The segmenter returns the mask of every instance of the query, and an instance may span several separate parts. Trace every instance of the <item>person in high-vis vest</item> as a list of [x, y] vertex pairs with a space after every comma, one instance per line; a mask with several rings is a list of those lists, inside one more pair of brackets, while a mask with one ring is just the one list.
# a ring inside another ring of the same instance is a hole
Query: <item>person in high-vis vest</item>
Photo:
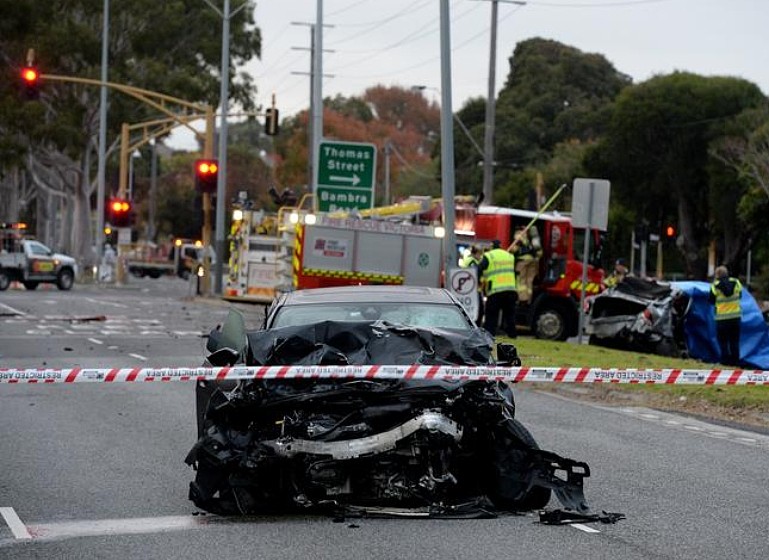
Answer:
[[492, 335], [496, 336], [501, 312], [504, 331], [509, 337], [515, 338], [517, 334], [515, 323], [515, 311], [517, 299], [515, 267], [515, 257], [506, 250], [501, 248], [499, 240], [494, 240], [493, 248], [484, 254], [479, 265], [479, 271], [486, 299], [484, 323], [484, 328]]
[[715, 306], [715, 316], [718, 340], [721, 356], [720, 362], [725, 365], [739, 366], [740, 360], [740, 327], [742, 315], [740, 301], [743, 287], [739, 280], [730, 276], [726, 266], [718, 266], [715, 271], [715, 276], [711, 288], [709, 299]]

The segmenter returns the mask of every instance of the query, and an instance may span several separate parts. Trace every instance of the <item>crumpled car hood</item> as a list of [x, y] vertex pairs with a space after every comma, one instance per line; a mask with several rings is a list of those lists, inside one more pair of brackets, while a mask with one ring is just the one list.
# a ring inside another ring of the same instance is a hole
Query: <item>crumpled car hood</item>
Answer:
[[356, 365], [379, 364], [406, 365], [414, 364], [435, 365], [486, 365], [492, 361], [493, 337], [486, 331], [477, 327], [469, 333], [455, 330], [433, 328], [429, 329], [406, 327], [381, 321], [368, 322], [350, 322], [327, 321], [307, 326], [286, 327], [247, 333], [249, 352], [247, 358], [248, 365]]

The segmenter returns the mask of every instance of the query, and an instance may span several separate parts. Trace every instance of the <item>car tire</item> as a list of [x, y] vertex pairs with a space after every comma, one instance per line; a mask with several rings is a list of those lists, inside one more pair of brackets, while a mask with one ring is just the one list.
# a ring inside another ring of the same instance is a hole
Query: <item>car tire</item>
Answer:
[[150, 278], [155, 279], [156, 279], [160, 278], [161, 274], [161, 272], [156, 270], [150, 270], [148, 274]]
[[0, 291], [4, 291], [8, 289], [11, 283], [11, 279], [8, 273], [0, 269]]
[[666, 338], [667, 339], [663, 339], [656, 343], [654, 350], [655, 354], [668, 357], [680, 357], [680, 353], [674, 341]]
[[[534, 486], [527, 490], [521, 479], [526, 479], [526, 473], [531, 467], [527, 460], [525, 451], [521, 450], [519, 445], [511, 444], [509, 449], [503, 450], [505, 467], [511, 470], [498, 473], [497, 480], [497, 490], [491, 500], [500, 508], [511, 511], [525, 511], [542, 509], [549, 503], [552, 493], [551, 489], [539, 486]], [[539, 449], [537, 442], [525, 426], [519, 421], [515, 419], [509, 419], [506, 424], [510, 433], [527, 447], [531, 449]]]
[[59, 272], [56, 283], [59, 290], [67, 291], [71, 289], [74, 283], [74, 275], [71, 269], [64, 269]]
[[568, 326], [567, 319], [563, 311], [555, 307], [543, 307], [536, 312], [533, 324], [535, 336], [541, 339], [559, 341], [565, 341], [568, 337]]
[[40, 282], [34, 281], [24, 281], [23, 284], [27, 290], [34, 290], [38, 287], [39, 283]]

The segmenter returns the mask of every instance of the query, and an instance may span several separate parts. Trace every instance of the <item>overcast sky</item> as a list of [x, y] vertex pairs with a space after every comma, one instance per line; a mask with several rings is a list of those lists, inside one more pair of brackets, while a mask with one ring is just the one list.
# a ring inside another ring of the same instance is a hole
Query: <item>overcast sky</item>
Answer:
[[[680, 70], [705, 75], [725, 75], [745, 78], [758, 85], [766, 95], [769, 90], [769, 0], [530, 0], [522, 6], [499, 0], [497, 42], [496, 91], [503, 87], [508, 74], [510, 58], [517, 42], [535, 37], [555, 40], [585, 52], [602, 54], [621, 72], [629, 75], [636, 84], [654, 76]], [[440, 0], [323, 0], [324, 50], [323, 72], [332, 75], [323, 79], [323, 97], [361, 95], [366, 88], [377, 85], [409, 87], [422, 84], [425, 96], [440, 102]], [[262, 57], [243, 68], [255, 78], [258, 89], [257, 102], [267, 107], [274, 92], [282, 118], [309, 107], [309, 75], [310, 65], [310, 30], [307, 24], [315, 23], [317, 0], [256, 0], [255, 20], [262, 33]], [[490, 0], [450, 0], [452, 75], [452, 98], [455, 112], [470, 97], [487, 97], [491, 7]], [[173, 143], [178, 147], [194, 148], [179, 134]]]

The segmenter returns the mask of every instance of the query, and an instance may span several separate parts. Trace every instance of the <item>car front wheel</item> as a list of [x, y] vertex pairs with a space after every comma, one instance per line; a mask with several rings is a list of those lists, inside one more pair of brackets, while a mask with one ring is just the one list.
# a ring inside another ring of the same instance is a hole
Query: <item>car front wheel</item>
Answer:
[[11, 281], [9, 274], [7, 272], [0, 270], [0, 291], [4, 291], [8, 289], [10, 285]]
[[59, 272], [57, 280], [57, 287], [61, 290], [69, 290], [72, 288], [74, 281], [74, 275], [72, 271], [68, 269], [64, 269]]

